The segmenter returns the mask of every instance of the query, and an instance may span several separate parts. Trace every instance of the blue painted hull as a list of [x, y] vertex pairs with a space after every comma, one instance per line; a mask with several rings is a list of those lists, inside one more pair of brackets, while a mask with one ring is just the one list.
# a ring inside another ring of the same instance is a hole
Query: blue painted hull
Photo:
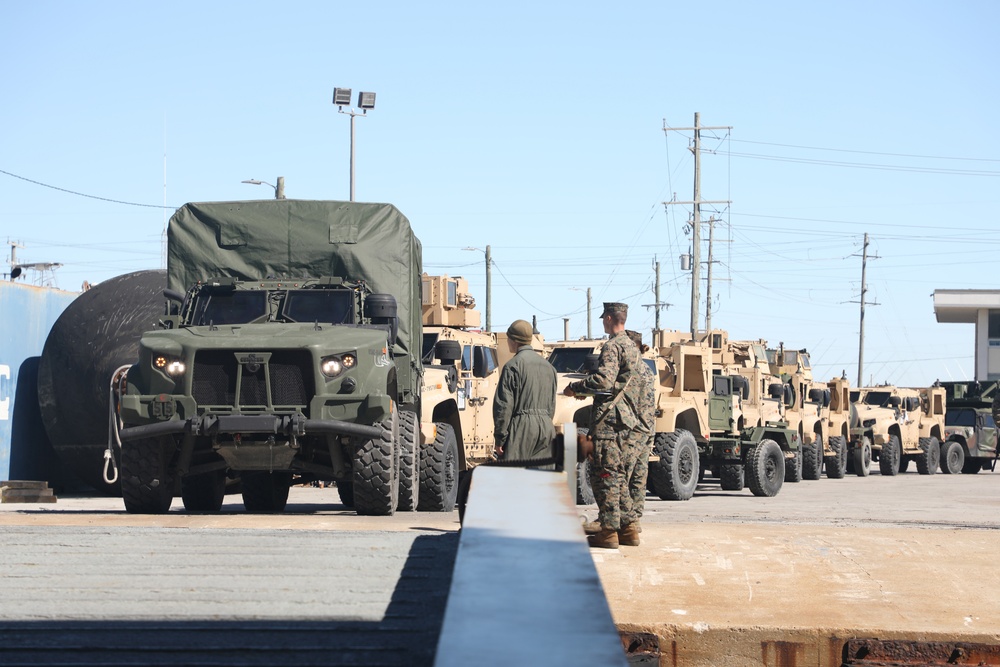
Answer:
[[5, 281], [0, 283], [0, 479], [49, 479], [55, 465], [39, 411], [37, 392], [37, 376], [38, 362], [51, 327], [68, 305], [77, 297], [78, 293]]

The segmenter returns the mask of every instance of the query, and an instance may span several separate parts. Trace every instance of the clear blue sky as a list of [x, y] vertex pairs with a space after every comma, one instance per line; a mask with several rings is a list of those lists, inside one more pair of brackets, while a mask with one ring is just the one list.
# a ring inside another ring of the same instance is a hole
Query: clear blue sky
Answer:
[[350, 121], [330, 103], [334, 86], [377, 92], [377, 108], [356, 123], [356, 199], [394, 203], [408, 216], [424, 247], [425, 270], [467, 277], [480, 308], [486, 308], [484, 256], [462, 248], [492, 246], [494, 329], [535, 315], [546, 339], [560, 339], [568, 316], [571, 338], [586, 334], [586, 288], [592, 288], [595, 334], [602, 300], [630, 303], [629, 327], [649, 332], [653, 325], [653, 264], [661, 262], [662, 327], [686, 330], [690, 319], [690, 274], [680, 271], [678, 258], [691, 244], [683, 229], [691, 208], [661, 202], [693, 198], [691, 132], [663, 132], [663, 125], [690, 127], [698, 111], [703, 125], [733, 128], [703, 134], [702, 198], [723, 201], [714, 249], [713, 324], [738, 337], [809, 348], [819, 376], [857, 375], [862, 237], [871, 237], [866, 320], [865, 380], [913, 385], [972, 377], [973, 326], [936, 323], [930, 293], [940, 288], [998, 288], [1000, 147], [997, 129], [1000, 4], [990, 1], [764, 2], [527, 3], [293, 2], [56, 2], [4, 3], [0, 42], [4, 74], [0, 84], [0, 236], [21, 243], [19, 261], [64, 263], [55, 276], [63, 289], [161, 265], [161, 237], [167, 215], [184, 202], [268, 198], [274, 191], [241, 180], [285, 178], [288, 198], [348, 199]]

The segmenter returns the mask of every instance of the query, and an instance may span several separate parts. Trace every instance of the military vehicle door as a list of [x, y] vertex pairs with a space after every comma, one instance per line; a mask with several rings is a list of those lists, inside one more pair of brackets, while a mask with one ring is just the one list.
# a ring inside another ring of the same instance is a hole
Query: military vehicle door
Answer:
[[978, 432], [979, 432], [978, 447], [980, 454], [985, 455], [992, 455], [996, 452], [997, 444], [997, 428], [992, 414], [988, 411], [979, 412], [977, 420], [979, 425]]
[[[459, 407], [466, 442], [493, 444], [493, 426], [492, 407], [499, 376], [499, 365], [495, 347], [477, 343], [463, 345], [463, 354], [460, 372]], [[467, 409], [471, 406], [477, 409]]]

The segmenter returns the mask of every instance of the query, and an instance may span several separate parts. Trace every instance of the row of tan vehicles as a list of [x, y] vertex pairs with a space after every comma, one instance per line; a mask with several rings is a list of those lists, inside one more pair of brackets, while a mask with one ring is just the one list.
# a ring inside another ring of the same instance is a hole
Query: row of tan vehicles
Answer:
[[[713, 330], [695, 340], [687, 333], [660, 330], [643, 359], [656, 374], [656, 430], [651, 449], [648, 490], [666, 501], [691, 499], [698, 483], [711, 476], [727, 491], [748, 488], [756, 496], [775, 496], [785, 483], [867, 474], [875, 464], [882, 475], [897, 475], [914, 462], [920, 474], [971, 472], [970, 467], [989, 465], [985, 457], [955, 466], [956, 450], [975, 456], [945, 424], [946, 396], [945, 387], [908, 388], [891, 386], [852, 388], [846, 378], [815, 380], [807, 351], [769, 346], [765, 340], [732, 341], [725, 331]], [[455, 503], [453, 491], [460, 473], [493, 458], [492, 403], [501, 366], [508, 356], [504, 335], [479, 331], [479, 316], [464, 279], [424, 275], [424, 381], [420, 429], [423, 442], [446, 441], [448, 446], [429, 449], [445, 455], [430, 467], [441, 479], [421, 480], [420, 509], [448, 509]], [[561, 389], [593, 369], [604, 340], [542, 342], [540, 336], [534, 344], [556, 368], [558, 380], [555, 421], [557, 430], [570, 421], [585, 430], [590, 422], [590, 400], [562, 396]], [[584, 474], [579, 475], [578, 501], [583, 504], [594, 501]]]

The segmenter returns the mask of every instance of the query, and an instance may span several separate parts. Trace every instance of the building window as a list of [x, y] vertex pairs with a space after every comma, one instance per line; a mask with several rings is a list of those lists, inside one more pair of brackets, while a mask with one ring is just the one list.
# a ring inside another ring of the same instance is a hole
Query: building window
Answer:
[[993, 339], [1000, 339], [1000, 310], [990, 310], [988, 317], [988, 338]]

